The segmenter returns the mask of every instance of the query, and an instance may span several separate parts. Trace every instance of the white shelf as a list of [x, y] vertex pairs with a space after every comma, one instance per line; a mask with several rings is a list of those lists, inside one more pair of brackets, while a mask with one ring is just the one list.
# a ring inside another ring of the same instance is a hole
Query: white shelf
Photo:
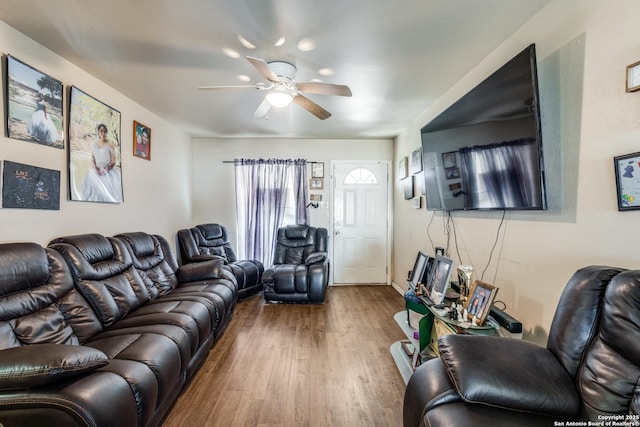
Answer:
[[407, 314], [406, 310], [398, 312], [394, 316], [394, 320], [400, 327], [403, 331], [405, 335], [411, 342], [415, 347], [419, 349], [419, 341], [413, 337], [413, 333], [418, 329], [410, 327], [407, 320]]
[[413, 372], [411, 365], [411, 359], [406, 353], [402, 347], [401, 341], [396, 341], [390, 346], [390, 350], [391, 354], [404, 381], [406, 385], [407, 384]]

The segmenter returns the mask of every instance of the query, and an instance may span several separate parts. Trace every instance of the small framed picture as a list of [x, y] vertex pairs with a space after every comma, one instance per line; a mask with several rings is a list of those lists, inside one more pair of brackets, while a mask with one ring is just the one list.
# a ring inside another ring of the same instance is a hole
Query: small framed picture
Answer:
[[457, 165], [456, 152], [445, 152], [447, 153], [442, 153], [442, 155], [443, 167], [446, 169], [450, 168], [457, 167]]
[[616, 182], [618, 211], [635, 210], [640, 209], [640, 152], [614, 157], [614, 163]]
[[418, 196], [413, 198], [413, 207], [416, 209], [420, 209], [421, 207], [421, 201], [422, 197], [420, 196]]
[[313, 178], [324, 178], [324, 162], [316, 162], [311, 164], [312, 179]]
[[151, 130], [149, 127], [142, 124], [136, 121], [133, 121], [133, 154], [134, 156], [148, 160], [151, 160]]
[[632, 92], [636, 91], [640, 89], [640, 60], [626, 67], [626, 92]]
[[441, 255], [436, 255], [429, 279], [427, 285], [427, 290], [432, 300], [436, 304], [441, 304], [444, 300], [445, 295], [449, 282], [452, 270], [453, 260], [450, 259]]
[[319, 190], [323, 189], [323, 178], [311, 178], [310, 181], [309, 188], [313, 190]]
[[422, 171], [423, 167], [422, 162], [422, 148], [418, 148], [412, 152], [411, 155], [409, 169], [411, 174], [415, 174]]
[[448, 180], [461, 178], [460, 177], [460, 169], [457, 167], [453, 167], [449, 168], [445, 168], [446, 179]]
[[403, 181], [404, 186], [404, 198], [405, 200], [409, 200], [413, 198], [414, 196], [414, 183], [413, 176], [411, 176], [407, 179]]
[[398, 175], [399, 179], [404, 179], [408, 177], [408, 157], [406, 156], [399, 161], [398, 170]]
[[472, 286], [466, 306], [464, 307], [467, 313], [467, 317], [471, 319], [476, 316], [478, 326], [483, 325], [489, 313], [498, 290], [498, 288], [486, 283], [476, 280]]

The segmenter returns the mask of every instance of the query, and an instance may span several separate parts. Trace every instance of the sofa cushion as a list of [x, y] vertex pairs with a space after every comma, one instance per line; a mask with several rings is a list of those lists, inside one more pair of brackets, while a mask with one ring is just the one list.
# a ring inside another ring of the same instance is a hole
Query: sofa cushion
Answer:
[[525, 341], [498, 337], [450, 334], [442, 337], [438, 340], [440, 355], [449, 376], [456, 389], [464, 401], [515, 410], [553, 416], [571, 418], [577, 415], [580, 405], [580, 399], [571, 378], [549, 350], [533, 343]]
[[0, 389], [32, 388], [59, 381], [65, 380], [95, 370], [108, 364], [108, 358], [104, 353], [94, 348], [82, 346], [51, 344], [38, 344], [26, 346], [10, 348], [0, 351]]

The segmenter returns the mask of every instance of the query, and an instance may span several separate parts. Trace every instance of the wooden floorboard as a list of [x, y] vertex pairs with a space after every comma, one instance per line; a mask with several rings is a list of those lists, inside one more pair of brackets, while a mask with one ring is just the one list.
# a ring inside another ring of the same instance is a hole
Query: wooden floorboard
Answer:
[[178, 399], [164, 423], [164, 427], [229, 426], [402, 426], [402, 404], [405, 386], [389, 351], [390, 344], [405, 337], [392, 316], [405, 307], [403, 297], [390, 286], [337, 286], [328, 288], [327, 303], [320, 305], [285, 304], [266, 304], [260, 295], [239, 303], [230, 325], [213, 349], [193, 380]]

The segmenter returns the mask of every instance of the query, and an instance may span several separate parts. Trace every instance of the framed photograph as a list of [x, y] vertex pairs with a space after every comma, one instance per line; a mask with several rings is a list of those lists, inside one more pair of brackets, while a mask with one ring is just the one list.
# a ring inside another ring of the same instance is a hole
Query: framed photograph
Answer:
[[405, 200], [409, 200], [413, 198], [414, 196], [414, 183], [413, 176], [411, 176], [407, 179], [403, 181], [404, 187], [404, 198]]
[[456, 152], [445, 152], [447, 153], [442, 153], [442, 155], [443, 167], [446, 169], [450, 168], [457, 167], [457, 165]]
[[151, 160], [151, 129], [147, 126], [144, 125], [136, 121], [133, 121], [133, 154], [134, 156], [148, 160]]
[[623, 211], [640, 209], [640, 152], [614, 157], [614, 163], [616, 182], [618, 211]]
[[315, 162], [311, 164], [311, 169], [312, 175], [311, 173], [312, 178], [324, 178], [324, 162]]
[[420, 251], [419, 251], [412, 270], [409, 277], [409, 283], [412, 288], [415, 288], [418, 283], [425, 284], [428, 277], [428, 268], [432, 262], [432, 258]]
[[6, 131], [9, 138], [16, 139], [62, 149], [64, 148], [63, 125], [63, 86], [62, 82], [22, 62], [11, 56], [7, 56], [6, 91]]
[[467, 312], [468, 319], [472, 319], [474, 315], [477, 319], [477, 323], [479, 326], [483, 325], [487, 317], [491, 310], [492, 305], [498, 290], [498, 288], [486, 283], [476, 280], [472, 286], [467, 301], [467, 303], [464, 308]]
[[323, 178], [312, 178], [311, 177], [309, 186], [311, 190], [319, 190], [323, 189]]
[[60, 171], [47, 169], [13, 162], [4, 160], [2, 174], [2, 208], [9, 208], [38, 209], [49, 210], [60, 210]]
[[121, 113], [75, 87], [71, 87], [68, 125], [69, 145], [69, 185], [70, 199], [76, 201], [82, 201], [112, 203], [123, 203], [122, 177], [121, 170]]
[[406, 156], [399, 161], [398, 169], [398, 173], [399, 179], [404, 179], [408, 177], [408, 157]]
[[446, 168], [445, 171], [446, 179], [448, 180], [455, 179], [459, 179], [460, 177], [460, 169], [457, 167], [453, 167], [449, 168]]
[[626, 92], [632, 92], [636, 91], [640, 89], [640, 60], [626, 67]]
[[416, 209], [420, 209], [421, 207], [421, 203], [422, 197], [420, 196], [418, 196], [413, 198], [413, 207]]
[[441, 255], [436, 255], [427, 285], [427, 290], [432, 300], [436, 304], [441, 304], [444, 300], [452, 271], [453, 260]]
[[423, 167], [422, 162], [422, 148], [417, 148], [419, 149], [414, 150], [411, 154], [409, 169], [411, 174], [415, 174], [422, 171]]

